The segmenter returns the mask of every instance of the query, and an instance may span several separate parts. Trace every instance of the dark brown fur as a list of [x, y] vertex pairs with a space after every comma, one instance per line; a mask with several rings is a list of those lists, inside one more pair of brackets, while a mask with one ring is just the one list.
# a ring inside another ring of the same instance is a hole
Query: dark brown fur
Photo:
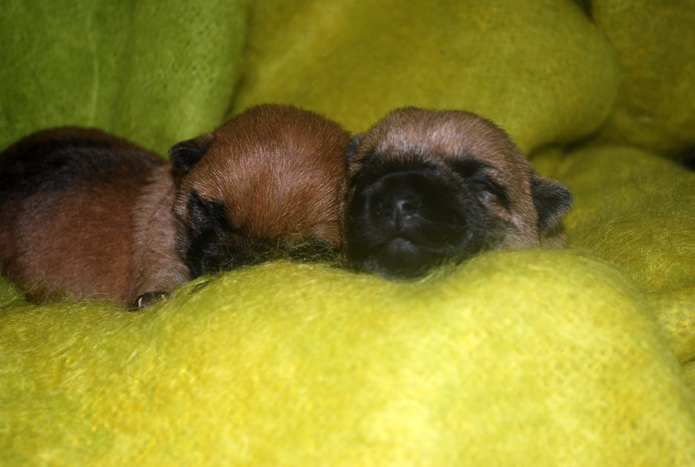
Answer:
[[31, 299], [38, 301], [57, 299], [69, 294], [78, 299], [106, 299], [128, 304], [145, 292], [166, 290], [188, 279], [188, 272], [178, 256], [175, 243], [176, 227], [171, 209], [175, 195], [170, 165], [160, 157], [124, 140], [95, 129], [65, 127], [38, 132], [23, 139], [6, 149], [0, 156], [0, 264], [2, 273], [22, 285]]
[[571, 193], [560, 183], [540, 177], [504, 131], [482, 117], [463, 111], [431, 111], [413, 108], [404, 108], [390, 113], [366, 133], [353, 138], [348, 151], [349, 165], [349, 186], [346, 199], [345, 244], [347, 259], [354, 267], [396, 278], [419, 277], [434, 266], [450, 258], [462, 260], [480, 251], [505, 247], [562, 246], [566, 238], [560, 222], [572, 203]]
[[311, 112], [287, 106], [263, 105], [249, 109], [215, 131], [174, 146], [170, 152], [171, 161], [185, 175], [180, 183], [174, 209], [180, 225], [180, 252], [194, 276], [222, 269], [230, 269], [272, 258], [308, 244], [313, 248], [299, 250], [304, 254], [323, 249], [330, 250], [339, 247], [341, 235], [342, 200], [344, 196], [346, 176], [344, 153], [350, 135], [337, 124]]
[[249, 109], [214, 132], [176, 145], [169, 151], [173, 165], [133, 144], [95, 129], [65, 128], [42, 131], [17, 142], [0, 155], [0, 257], [2, 272], [24, 287], [29, 297], [38, 301], [57, 299], [68, 293], [77, 299], [100, 298], [142, 306], [192, 277], [276, 257], [278, 252], [294, 252], [303, 257], [310, 257], [318, 251], [337, 249], [340, 244], [342, 207], [346, 176], [344, 153], [350, 135], [338, 125], [314, 113], [287, 106], [264, 105]]

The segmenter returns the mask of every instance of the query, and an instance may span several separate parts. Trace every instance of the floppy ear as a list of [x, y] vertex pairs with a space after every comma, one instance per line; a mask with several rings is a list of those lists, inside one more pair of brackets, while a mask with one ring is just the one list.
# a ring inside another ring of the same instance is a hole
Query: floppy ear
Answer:
[[347, 146], [346, 152], [345, 157], [346, 155], [346, 163], [349, 165], [356, 154], [360, 143], [364, 136], [364, 134], [357, 134], [352, 137]]
[[538, 226], [539, 232], [543, 232], [557, 225], [569, 210], [573, 202], [572, 194], [566, 186], [559, 182], [535, 175], [531, 178], [531, 185], [533, 201], [538, 214]]
[[169, 158], [173, 166], [178, 170], [184, 173], [188, 172], [202, 157], [216, 137], [214, 133], [207, 133], [195, 138], [178, 143], [170, 148], [169, 153]]

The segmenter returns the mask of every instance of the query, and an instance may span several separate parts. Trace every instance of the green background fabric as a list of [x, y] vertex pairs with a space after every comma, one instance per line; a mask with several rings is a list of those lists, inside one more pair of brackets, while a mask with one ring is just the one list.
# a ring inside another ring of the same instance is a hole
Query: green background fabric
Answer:
[[605, 143], [625, 143], [670, 156], [695, 143], [695, 49], [692, 45], [695, 41], [695, 0], [659, 0], [655, 1], [637, 0], [597, 0], [592, 4], [596, 22], [617, 50], [623, 74], [621, 91], [616, 105], [601, 131], [596, 136], [596, 140]]
[[619, 70], [616, 54], [600, 31], [591, 23], [574, 3], [554, 0], [401, 2], [394, 0], [333, 2], [315, 1], [286, 2], [279, 0], [261, 2], [255, 10], [249, 29], [245, 76], [234, 102], [233, 113], [252, 105], [268, 101], [300, 105], [327, 115], [354, 132], [364, 131], [391, 109], [409, 105], [438, 109], [460, 108], [480, 114], [505, 128], [524, 151], [544, 144], [571, 141], [588, 135], [604, 120], [617, 97]]
[[0, 5], [0, 77], [3, 83], [0, 99], [0, 147], [5, 147], [18, 138], [43, 128], [68, 124], [101, 128], [163, 154], [176, 142], [195, 136], [219, 124], [228, 108], [240, 70], [241, 55], [245, 34], [247, 2], [243, 0], [197, 2], [182, 0], [167, 2], [152, 0], [122, 2], [105, 0], [68, 2], [8, 0]]
[[556, 148], [544, 151], [532, 157], [538, 169], [548, 176], [555, 177], [567, 184], [575, 198], [575, 206], [565, 220], [571, 248], [613, 263], [636, 283], [654, 305], [659, 319], [670, 337], [673, 350], [682, 362], [695, 361], [695, 277], [692, 272], [695, 261], [695, 174], [673, 162], [632, 147], [620, 146], [589, 146], [564, 154]]
[[485, 254], [457, 267], [445, 267], [417, 283], [395, 283], [323, 264], [299, 265], [282, 261], [195, 280], [179, 289], [170, 300], [136, 314], [101, 302], [31, 304], [6, 279], [0, 279], [0, 465], [269, 465], [302, 466], [337, 465], [596, 465], [695, 466], [695, 174], [664, 157], [695, 142], [693, 119], [693, 2], [595, 1], [583, 10], [573, 1], [452, 1], [334, 0], [62, 2], [12, 2], [0, 4], [0, 148], [39, 128], [69, 124], [99, 127], [164, 154], [172, 144], [210, 130], [250, 105], [265, 102], [289, 103], [322, 113], [354, 132], [365, 130], [391, 109], [402, 105], [463, 109], [483, 114], [508, 131], [541, 173], [566, 183], [576, 202], [566, 221], [570, 247], [564, 251], [507, 251]]

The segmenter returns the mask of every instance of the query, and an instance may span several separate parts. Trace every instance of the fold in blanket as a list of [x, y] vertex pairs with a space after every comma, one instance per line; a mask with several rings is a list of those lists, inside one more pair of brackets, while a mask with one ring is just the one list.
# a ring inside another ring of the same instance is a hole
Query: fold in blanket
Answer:
[[543, 175], [559, 179], [572, 190], [576, 204], [568, 216], [569, 251], [504, 251], [480, 256], [457, 267], [443, 267], [419, 282], [402, 284], [321, 264], [295, 264], [281, 261], [198, 279], [182, 287], [167, 301], [137, 314], [97, 301], [33, 305], [5, 279], [0, 279], [0, 465], [464, 465], [695, 466], [695, 373], [695, 209], [693, 173], [662, 158], [695, 142], [694, 2], [528, 0], [516, 1], [281, 0], [82, 2], [41, 1], [0, 3], [0, 147], [44, 127], [70, 124], [99, 127], [164, 154], [171, 145], [215, 128], [253, 103], [272, 102], [291, 104], [322, 113], [354, 132], [366, 130], [390, 110], [406, 105], [467, 110], [483, 115], [507, 131]]

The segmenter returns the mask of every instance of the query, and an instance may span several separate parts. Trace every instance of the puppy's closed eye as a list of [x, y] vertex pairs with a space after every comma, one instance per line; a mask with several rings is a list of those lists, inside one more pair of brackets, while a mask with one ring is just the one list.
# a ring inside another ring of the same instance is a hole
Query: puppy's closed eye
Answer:
[[495, 203], [506, 209], [509, 207], [510, 201], [506, 191], [502, 184], [496, 181], [494, 177], [494, 167], [471, 156], [467, 156], [462, 159], [454, 159], [446, 162], [454, 172], [462, 178], [473, 194], [477, 196], [485, 203]]

